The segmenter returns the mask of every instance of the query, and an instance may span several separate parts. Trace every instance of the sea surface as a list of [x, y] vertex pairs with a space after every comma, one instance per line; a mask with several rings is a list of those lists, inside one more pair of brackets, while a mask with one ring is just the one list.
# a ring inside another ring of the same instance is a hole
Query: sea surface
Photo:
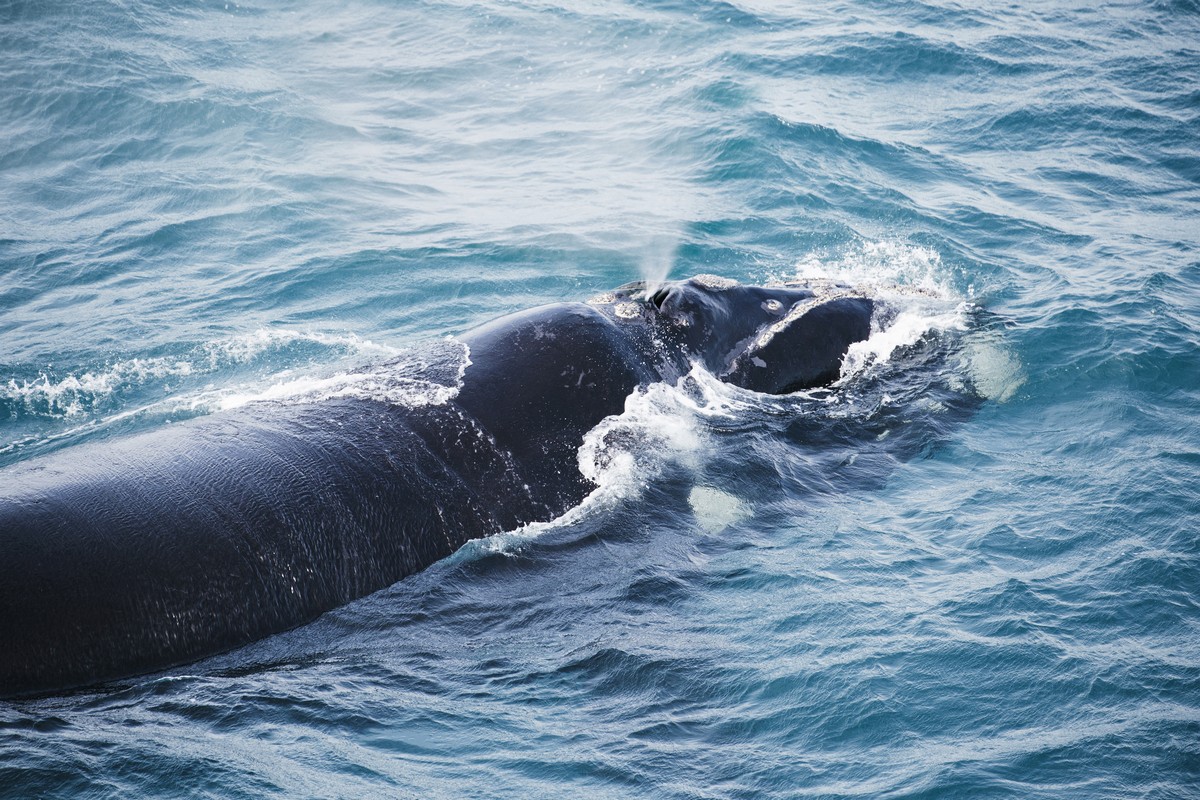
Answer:
[[513, 310], [590, 296], [626, 282], [714, 274], [750, 283], [817, 278], [860, 284], [893, 298], [892, 313], [829, 391], [772, 399], [727, 387], [698, 370], [679, 386], [649, 386], [584, 442], [579, 463], [599, 488], [566, 517], [470, 544], [449, 560], [302, 628], [194, 665], [55, 697], [0, 702], [0, 797], [455, 798], [1200, 798], [1200, 8], [1194, 0], [991, 4], [849, 0], [844, 2], [467, 0], [341, 3], [0, 0], [0, 467], [246, 404], [350, 387], [378, 365]]

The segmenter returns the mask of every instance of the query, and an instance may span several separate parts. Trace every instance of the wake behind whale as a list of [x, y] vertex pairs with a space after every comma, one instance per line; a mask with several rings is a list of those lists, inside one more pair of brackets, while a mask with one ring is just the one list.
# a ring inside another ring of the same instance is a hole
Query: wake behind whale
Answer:
[[[386, 391], [372, 396], [328, 386], [319, 399], [261, 402], [115, 442], [91, 444], [7, 469], [0, 499], [0, 604], [0, 636], [9, 644], [0, 660], [0, 694], [44, 692], [155, 670], [221, 652], [308, 621], [331, 609], [384, 587], [456, 551], [465, 541], [556, 518], [582, 501], [596, 484], [580, 467], [580, 447], [602, 422], [622, 414], [631, 395], [653, 385], [679, 385], [697, 370], [750, 392], [787, 394], [835, 382], [847, 351], [870, 336], [878, 303], [846, 287], [754, 287], [705, 276], [649, 291], [636, 283], [581, 304], [550, 305], [505, 317], [460, 336], [469, 353], [457, 383], [423, 403], [390, 402]], [[420, 379], [379, 370], [383, 390]]]

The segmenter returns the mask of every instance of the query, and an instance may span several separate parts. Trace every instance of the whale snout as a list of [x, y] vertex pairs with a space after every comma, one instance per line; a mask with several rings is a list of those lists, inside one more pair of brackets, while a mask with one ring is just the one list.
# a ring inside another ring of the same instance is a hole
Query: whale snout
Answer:
[[795, 305], [781, 321], [763, 327], [758, 334], [732, 362], [729, 370], [721, 376], [722, 380], [750, 390], [771, 394], [788, 394], [831, 384], [840, 377], [842, 363], [851, 345], [869, 338], [874, 304], [869, 298], [858, 296], [842, 296], [826, 299], [815, 299]]
[[847, 286], [790, 284], [769, 286], [744, 285], [719, 276], [701, 275], [685, 280], [653, 285], [640, 281], [625, 285], [596, 299], [621, 323], [642, 323], [675, 366], [666, 372], [677, 376], [687, 371], [689, 364], [699, 363], [723, 381], [754, 391], [772, 394], [786, 394], [830, 384], [839, 378], [842, 361], [852, 344], [869, 337], [875, 304], [867, 297]]
[[802, 285], [766, 287], [742, 285], [709, 275], [665, 285], [645, 295], [647, 307], [663, 328], [682, 340], [692, 356], [724, 381], [756, 392], [785, 394], [829, 384], [838, 379], [842, 361], [851, 344], [868, 338], [874, 303], [845, 287], [822, 287], [819, 292]]

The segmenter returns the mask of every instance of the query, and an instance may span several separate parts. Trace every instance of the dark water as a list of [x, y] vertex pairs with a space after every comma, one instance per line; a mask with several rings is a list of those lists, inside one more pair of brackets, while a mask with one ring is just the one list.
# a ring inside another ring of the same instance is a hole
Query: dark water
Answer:
[[590, 437], [580, 461], [602, 488], [567, 519], [470, 545], [452, 559], [301, 629], [197, 665], [64, 697], [0, 703], [0, 794], [13, 797], [868, 797], [1171, 798], [1200, 796], [1200, 140], [1200, 10], [1194, 2], [1038, 4], [978, 10], [952, 3], [350, 3], [326, 10], [299, 3], [0, 2], [0, 465], [260, 399], [361, 386], [362, 368], [517, 308], [587, 296], [632, 279], [712, 273], [752, 282], [817, 276], [878, 285], [894, 296], [896, 314], [832, 392], [773, 401], [737, 392], [697, 374], [680, 387], [654, 387]]

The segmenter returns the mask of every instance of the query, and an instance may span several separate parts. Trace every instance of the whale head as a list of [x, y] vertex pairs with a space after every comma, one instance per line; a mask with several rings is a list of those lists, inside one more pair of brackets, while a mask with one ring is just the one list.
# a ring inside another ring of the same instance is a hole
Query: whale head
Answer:
[[626, 285], [617, 291], [617, 299], [624, 298], [627, 316], [637, 307], [637, 316], [648, 321], [660, 340], [689, 360], [698, 361], [721, 380], [756, 392], [786, 394], [833, 383], [839, 376], [842, 361], [850, 345], [870, 336], [873, 301], [845, 286], [812, 287], [798, 284], [768, 287], [743, 285], [729, 279], [701, 275], [689, 279], [663, 284], [652, 290], [640, 283]]

